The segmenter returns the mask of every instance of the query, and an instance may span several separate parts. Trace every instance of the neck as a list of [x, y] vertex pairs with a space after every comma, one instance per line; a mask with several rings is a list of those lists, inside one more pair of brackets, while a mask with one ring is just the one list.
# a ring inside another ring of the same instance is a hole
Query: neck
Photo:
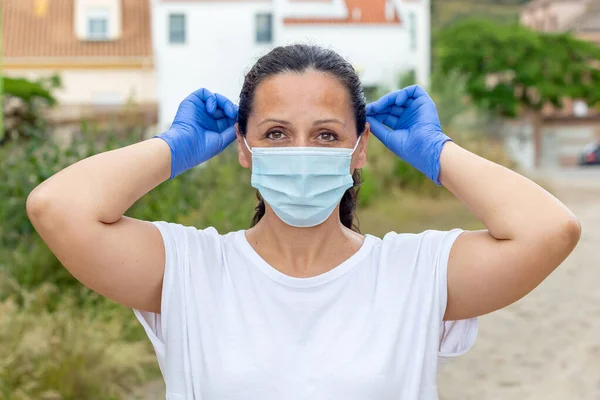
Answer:
[[364, 238], [359, 234], [343, 226], [339, 219], [339, 209], [335, 210], [325, 222], [315, 227], [305, 228], [297, 228], [289, 226], [276, 216], [274, 212], [267, 207], [266, 213], [258, 224], [247, 232], [247, 238], [258, 253], [271, 265], [287, 275], [298, 277], [306, 277], [319, 275], [335, 267], [356, 252], [362, 244]]

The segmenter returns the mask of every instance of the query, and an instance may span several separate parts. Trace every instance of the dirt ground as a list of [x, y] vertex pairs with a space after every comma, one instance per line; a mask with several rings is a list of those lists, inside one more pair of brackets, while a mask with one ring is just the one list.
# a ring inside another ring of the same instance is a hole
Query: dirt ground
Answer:
[[549, 182], [556, 196], [568, 205], [579, 218], [583, 229], [582, 238], [577, 248], [561, 267], [526, 298], [505, 309], [481, 318], [478, 339], [470, 352], [449, 364], [441, 371], [438, 383], [440, 400], [486, 400], [507, 399], [530, 400], [600, 400], [600, 168], [594, 169], [555, 171], [547, 172], [543, 178]]

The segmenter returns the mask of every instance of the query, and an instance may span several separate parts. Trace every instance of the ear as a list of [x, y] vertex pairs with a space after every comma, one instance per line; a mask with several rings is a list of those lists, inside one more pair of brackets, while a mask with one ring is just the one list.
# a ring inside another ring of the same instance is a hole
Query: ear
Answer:
[[370, 125], [367, 121], [365, 129], [360, 138], [360, 142], [353, 156], [352, 165], [352, 170], [363, 168], [366, 162], [367, 158], [368, 141], [370, 136]]
[[239, 125], [237, 122], [235, 125], [238, 153], [238, 157], [240, 165], [244, 168], [250, 168], [251, 162], [251, 154], [248, 149], [244, 142], [244, 138], [241, 134], [239, 130]]

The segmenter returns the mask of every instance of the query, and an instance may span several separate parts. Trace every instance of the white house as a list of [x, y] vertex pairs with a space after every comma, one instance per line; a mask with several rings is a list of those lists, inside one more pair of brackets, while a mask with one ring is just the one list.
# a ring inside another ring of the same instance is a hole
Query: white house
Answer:
[[366, 89], [378, 86], [395, 88], [402, 72], [414, 69], [419, 84], [428, 85], [430, 65], [430, 7], [428, 0], [153, 0], [152, 14], [153, 42], [159, 104], [159, 123], [161, 129], [166, 129], [172, 121], [180, 101], [197, 87], [205, 87], [237, 101], [245, 73], [259, 57], [275, 46], [301, 42], [318, 44], [334, 49], [353, 63], [359, 71]]

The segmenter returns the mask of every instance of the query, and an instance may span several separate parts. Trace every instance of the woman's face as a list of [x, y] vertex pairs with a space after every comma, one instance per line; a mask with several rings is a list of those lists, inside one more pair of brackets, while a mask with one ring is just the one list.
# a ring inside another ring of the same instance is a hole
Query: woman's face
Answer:
[[[354, 148], [358, 139], [355, 118], [347, 89], [336, 79], [326, 74], [314, 71], [308, 71], [302, 74], [288, 73], [276, 75], [262, 82], [256, 89], [253, 107], [248, 120], [246, 139], [249, 147], [323, 147]], [[352, 170], [363, 167], [365, 161], [369, 130], [368, 123], [352, 159]], [[238, 143], [239, 159], [242, 166], [249, 169], [251, 162], [251, 156], [238, 130]]]

